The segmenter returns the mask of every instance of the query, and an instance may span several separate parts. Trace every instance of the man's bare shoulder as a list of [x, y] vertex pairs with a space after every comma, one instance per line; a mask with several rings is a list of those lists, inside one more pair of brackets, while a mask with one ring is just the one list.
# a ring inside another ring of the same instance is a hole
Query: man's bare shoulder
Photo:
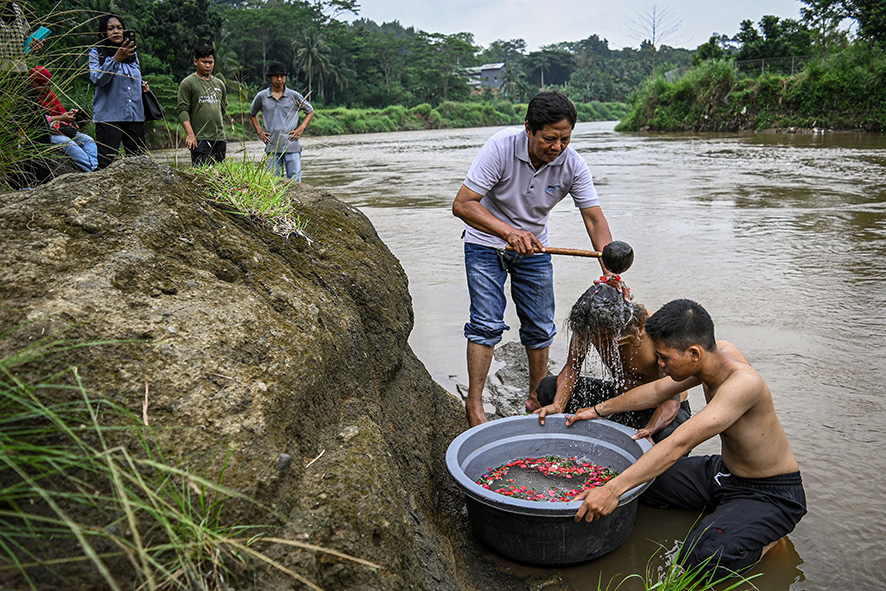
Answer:
[[[760, 374], [755, 370], [744, 356], [733, 344], [726, 341], [718, 341], [718, 350], [721, 372], [721, 380], [719, 384], [709, 384], [711, 395], [721, 392], [728, 398], [736, 397], [744, 400], [744, 405], [749, 406], [759, 400], [761, 395], [768, 392], [768, 387]], [[725, 397], [721, 395], [721, 400]]]
[[719, 340], [717, 343], [717, 348], [718, 352], [726, 356], [739, 363], [744, 364], [750, 367], [750, 363], [744, 355], [733, 343], [723, 340]]

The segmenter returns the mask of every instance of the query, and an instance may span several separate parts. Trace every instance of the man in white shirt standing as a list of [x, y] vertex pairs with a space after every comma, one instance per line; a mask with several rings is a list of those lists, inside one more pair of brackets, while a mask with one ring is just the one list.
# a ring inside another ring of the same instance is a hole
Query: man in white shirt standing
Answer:
[[[453, 214], [465, 221], [465, 260], [471, 304], [470, 319], [464, 329], [467, 345], [469, 388], [466, 410], [469, 425], [474, 426], [487, 420], [482, 405], [482, 392], [496, 345], [509, 327], [503, 322], [505, 306], [504, 284], [510, 274], [513, 300], [521, 323], [520, 338], [527, 351], [530, 373], [526, 411], [531, 412], [540, 408], [535, 389], [547, 372], [548, 352], [556, 331], [554, 319], [553, 269], [549, 254], [544, 253], [547, 241], [547, 222], [550, 211], [569, 193], [580, 211], [588, 234], [595, 249], [600, 250], [612, 240], [608, 223], [602, 211], [588, 166], [575, 150], [568, 147], [577, 118], [576, 108], [568, 98], [558, 92], [541, 92], [529, 102], [524, 128], [518, 131], [504, 130], [490, 138], [476, 157], [453, 203]], [[605, 276], [612, 275], [600, 262]]]

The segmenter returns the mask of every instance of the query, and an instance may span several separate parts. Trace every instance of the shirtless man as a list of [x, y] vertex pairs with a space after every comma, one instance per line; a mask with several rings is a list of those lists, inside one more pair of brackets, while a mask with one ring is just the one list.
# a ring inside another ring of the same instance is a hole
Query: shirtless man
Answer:
[[[592, 286], [573, 304], [567, 324], [571, 335], [567, 362], [557, 376], [549, 376], [542, 379], [537, 389], [538, 398], [543, 407], [535, 411], [542, 426], [547, 415], [558, 413], [574, 413], [585, 407], [591, 407], [639, 385], [655, 381], [663, 376], [652, 342], [645, 330], [645, 323], [649, 316], [645, 307], [624, 298], [624, 285], [616, 281], [612, 283], [600, 283]], [[660, 441], [690, 417], [691, 411], [684, 391], [652, 408], [610, 415], [609, 419], [637, 430], [639, 437], [650, 437], [655, 442]], [[614, 378], [606, 380], [580, 375], [591, 345]]]
[[[763, 379], [731, 343], [714, 340], [713, 322], [700, 304], [687, 300], [675, 300], [662, 307], [646, 322], [646, 330], [653, 341], [659, 363], [668, 377], [635, 388], [622, 395], [581, 411], [567, 420], [567, 426], [578, 420], [595, 419], [626, 410], [648, 408], [691, 387], [703, 385], [707, 405], [617, 477], [575, 498], [585, 498], [574, 519], [594, 520], [613, 512], [621, 495], [636, 486], [655, 478], [640, 500], [653, 507], [698, 510], [708, 513], [691, 531], [684, 545], [683, 565], [692, 569], [712, 557], [704, 569], [713, 571], [716, 578], [729, 576], [755, 564], [778, 540], [793, 530], [807, 510], [798, 464], [782, 426], [775, 412], [771, 393]], [[692, 448], [717, 434], [721, 439], [721, 455], [684, 457]]]

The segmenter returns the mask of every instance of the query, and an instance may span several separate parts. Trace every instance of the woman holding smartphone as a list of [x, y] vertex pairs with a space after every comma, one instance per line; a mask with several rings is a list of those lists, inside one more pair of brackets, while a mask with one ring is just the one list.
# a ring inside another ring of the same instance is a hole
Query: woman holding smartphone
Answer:
[[109, 166], [118, 155], [121, 145], [129, 155], [146, 152], [142, 91], [147, 91], [147, 83], [142, 81], [134, 38], [126, 39], [124, 35], [125, 28], [124, 21], [119, 15], [108, 13], [99, 18], [99, 42], [88, 52], [90, 79], [96, 86], [93, 105], [93, 118], [98, 149], [98, 169]]

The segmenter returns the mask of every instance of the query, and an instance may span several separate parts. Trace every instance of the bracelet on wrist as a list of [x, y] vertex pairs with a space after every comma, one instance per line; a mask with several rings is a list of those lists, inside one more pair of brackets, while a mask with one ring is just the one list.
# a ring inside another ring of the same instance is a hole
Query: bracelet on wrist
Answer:
[[600, 418], [606, 418], [598, 411], [597, 406], [597, 404], [596, 404], [592, 407], [594, 411]]

